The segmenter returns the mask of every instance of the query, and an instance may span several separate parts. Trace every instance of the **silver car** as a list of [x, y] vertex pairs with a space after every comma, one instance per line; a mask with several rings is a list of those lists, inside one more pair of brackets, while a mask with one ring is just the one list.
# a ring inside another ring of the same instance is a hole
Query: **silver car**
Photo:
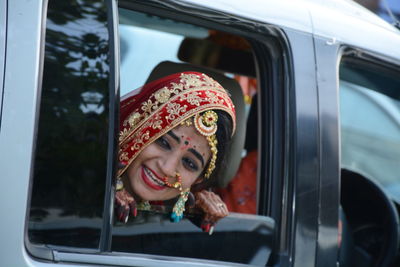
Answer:
[[[400, 31], [353, 1], [337, 1], [185, 0], [75, 0], [71, 1], [43, 0], [0, 0], [0, 165], [2, 185], [0, 189], [0, 266], [330, 266], [399, 266], [400, 146]], [[256, 153], [255, 175], [245, 176], [245, 183], [255, 185], [232, 194], [239, 207], [218, 223], [212, 235], [202, 233], [195, 223], [199, 215], [188, 213], [180, 224], [171, 223], [162, 211], [143, 211], [123, 225], [114, 220], [114, 179], [117, 168], [119, 97], [150, 81], [167, 74], [192, 69], [206, 73], [228, 88], [236, 107], [238, 129], [233, 141], [226, 170], [213, 187], [214, 191], [229, 190], [247, 156]], [[239, 209], [251, 199], [255, 202], [249, 211]]]

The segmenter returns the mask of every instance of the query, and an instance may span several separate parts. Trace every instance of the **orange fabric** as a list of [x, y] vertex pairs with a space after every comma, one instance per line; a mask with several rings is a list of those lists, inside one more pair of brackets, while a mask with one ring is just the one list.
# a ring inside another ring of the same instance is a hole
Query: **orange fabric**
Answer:
[[242, 160], [239, 169], [236, 175], [226, 188], [216, 190], [216, 193], [218, 193], [227, 206], [230, 212], [235, 212], [251, 214], [256, 214], [256, 193], [257, 183], [256, 179], [257, 175], [257, 151], [253, 151], [249, 153]]

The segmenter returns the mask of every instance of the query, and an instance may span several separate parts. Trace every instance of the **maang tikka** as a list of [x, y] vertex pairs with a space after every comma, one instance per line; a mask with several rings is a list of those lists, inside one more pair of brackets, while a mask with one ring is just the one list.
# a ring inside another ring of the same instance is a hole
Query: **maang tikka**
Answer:
[[201, 114], [201, 113], [196, 114], [194, 118], [194, 124], [196, 129], [201, 135], [205, 136], [209, 144], [211, 152], [211, 158], [208, 167], [207, 171], [206, 171], [204, 176], [207, 180], [215, 168], [216, 167], [217, 153], [218, 152], [217, 147], [218, 142], [216, 136], [217, 128], [218, 114], [214, 111], [210, 110]]

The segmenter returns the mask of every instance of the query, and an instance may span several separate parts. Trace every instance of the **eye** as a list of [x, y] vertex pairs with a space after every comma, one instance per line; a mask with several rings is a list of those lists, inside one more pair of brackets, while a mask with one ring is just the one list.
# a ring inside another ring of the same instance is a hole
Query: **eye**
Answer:
[[160, 137], [154, 142], [158, 145], [164, 149], [169, 150], [171, 149], [171, 146], [167, 139], [163, 136]]
[[195, 161], [188, 157], [185, 157], [182, 159], [184, 167], [191, 171], [198, 171], [199, 169], [198, 165], [195, 162]]

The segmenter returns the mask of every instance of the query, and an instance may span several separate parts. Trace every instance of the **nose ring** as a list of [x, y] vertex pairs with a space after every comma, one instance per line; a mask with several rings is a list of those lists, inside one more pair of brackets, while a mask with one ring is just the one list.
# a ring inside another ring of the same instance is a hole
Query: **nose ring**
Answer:
[[181, 191], [182, 191], [182, 180], [181, 176], [177, 171], [175, 174], [176, 181], [174, 183], [170, 183], [168, 180], [168, 176], [166, 176], [163, 178], [163, 182], [165, 183], [167, 187], [178, 189]]

